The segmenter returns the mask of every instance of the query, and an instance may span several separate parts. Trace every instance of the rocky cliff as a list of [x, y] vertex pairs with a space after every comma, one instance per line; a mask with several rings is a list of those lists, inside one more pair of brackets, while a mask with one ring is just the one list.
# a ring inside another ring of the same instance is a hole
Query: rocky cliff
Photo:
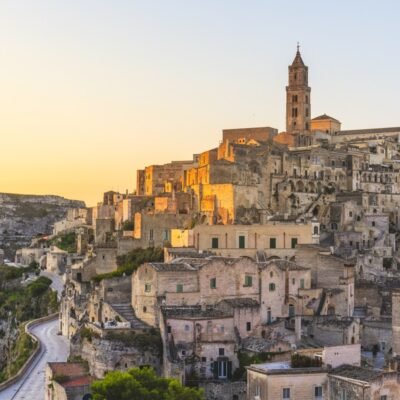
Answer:
[[52, 226], [55, 222], [64, 218], [68, 208], [76, 208], [85, 207], [84, 201], [70, 200], [59, 196], [49, 195], [25, 195], [0, 193], [0, 248], [4, 248], [7, 258], [13, 258], [16, 249], [29, 245], [33, 238], [40, 234], [52, 234]]

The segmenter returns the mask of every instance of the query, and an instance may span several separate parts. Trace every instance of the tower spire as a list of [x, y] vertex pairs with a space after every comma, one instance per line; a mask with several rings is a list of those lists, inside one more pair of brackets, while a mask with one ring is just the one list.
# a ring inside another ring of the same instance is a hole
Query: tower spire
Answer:
[[286, 99], [286, 131], [289, 133], [302, 133], [310, 130], [311, 114], [311, 108], [310, 95], [311, 89], [308, 85], [308, 68], [303, 61], [300, 52], [300, 45], [297, 41], [297, 51], [294, 59], [292, 63], [289, 67], [289, 81], [286, 90], [287, 94]]

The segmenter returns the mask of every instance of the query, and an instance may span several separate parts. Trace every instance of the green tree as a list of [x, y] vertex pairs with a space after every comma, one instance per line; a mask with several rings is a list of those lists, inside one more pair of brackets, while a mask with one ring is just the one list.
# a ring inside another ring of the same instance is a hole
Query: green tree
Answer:
[[149, 368], [138, 369], [138, 367], [125, 372], [117, 371], [109, 372], [104, 379], [96, 381], [92, 384], [92, 392], [94, 400], [204, 400], [203, 391], [199, 389], [184, 387], [176, 380], [168, 378], [161, 378], [156, 375], [153, 369]]

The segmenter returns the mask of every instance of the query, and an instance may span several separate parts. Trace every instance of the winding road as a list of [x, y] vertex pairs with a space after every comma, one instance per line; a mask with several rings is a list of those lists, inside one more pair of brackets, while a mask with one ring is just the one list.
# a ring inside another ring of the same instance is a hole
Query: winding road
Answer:
[[[57, 335], [59, 325], [58, 318], [36, 326], [32, 328], [31, 332], [37, 336], [42, 344], [42, 349], [39, 355], [23, 377], [17, 382], [10, 387], [0, 392], [0, 400], [44, 400], [45, 370], [47, 362], [66, 361], [69, 353], [69, 341], [65, 337]], [[63, 287], [63, 283], [60, 276], [43, 271], [42, 275], [49, 277], [53, 282], [52, 287], [60, 294]]]

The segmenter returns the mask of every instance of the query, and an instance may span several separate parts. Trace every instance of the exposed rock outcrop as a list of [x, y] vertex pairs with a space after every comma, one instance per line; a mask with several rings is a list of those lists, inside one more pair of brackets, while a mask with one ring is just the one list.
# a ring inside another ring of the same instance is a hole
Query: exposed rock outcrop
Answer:
[[70, 200], [59, 196], [49, 195], [25, 195], [0, 193], [0, 248], [4, 248], [6, 257], [13, 258], [16, 249], [23, 247], [28, 246], [33, 238], [40, 234], [52, 234], [52, 227], [55, 222], [64, 218], [69, 208], [80, 208], [85, 207], [84, 201]]

